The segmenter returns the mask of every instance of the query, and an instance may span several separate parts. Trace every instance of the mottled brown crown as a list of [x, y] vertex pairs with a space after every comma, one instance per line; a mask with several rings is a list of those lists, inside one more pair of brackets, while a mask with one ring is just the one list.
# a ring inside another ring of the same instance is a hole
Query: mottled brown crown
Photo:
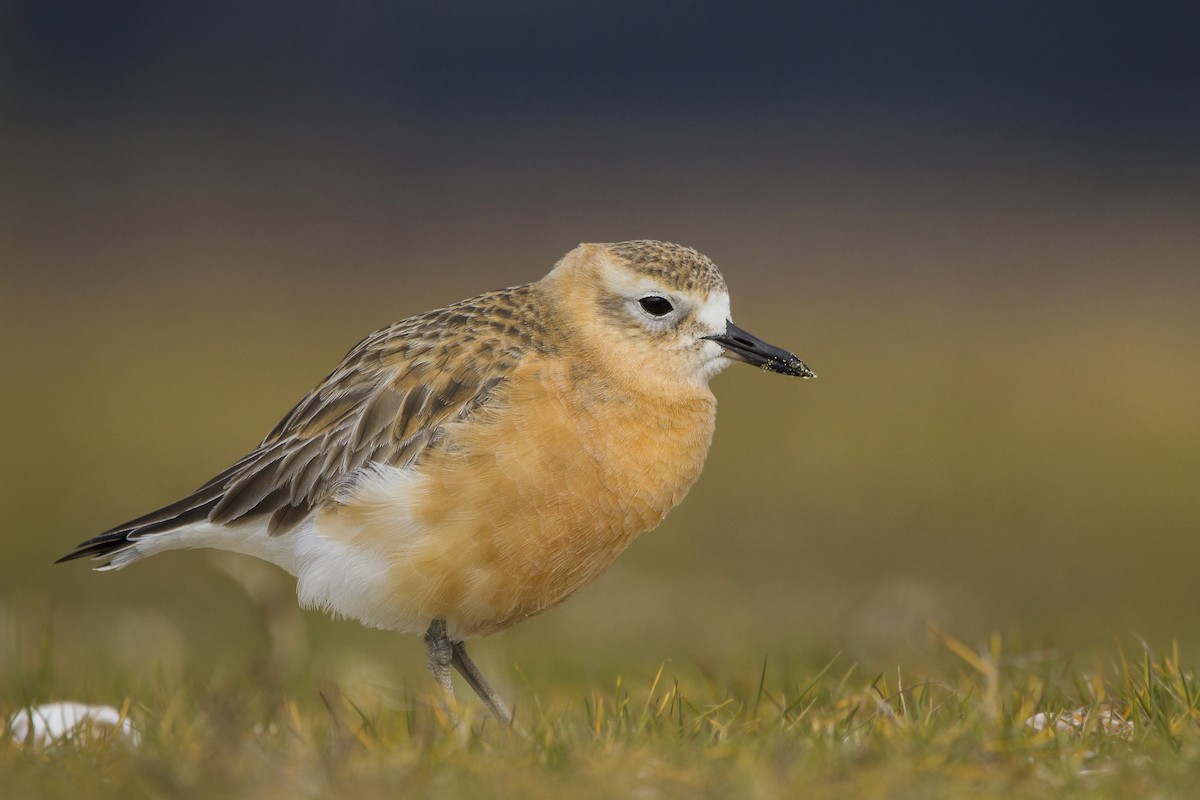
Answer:
[[663, 281], [669, 285], [684, 291], [727, 292], [725, 281], [715, 264], [707, 257], [692, 248], [676, 244], [652, 240], [633, 240], [606, 245], [610, 252], [623, 260], [634, 269]]

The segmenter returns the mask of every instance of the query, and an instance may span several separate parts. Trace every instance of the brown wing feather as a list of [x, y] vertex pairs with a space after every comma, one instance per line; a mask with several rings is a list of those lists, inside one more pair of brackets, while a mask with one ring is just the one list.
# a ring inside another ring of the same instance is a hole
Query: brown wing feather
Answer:
[[447, 421], [464, 417], [486, 401], [503, 375], [483, 375], [473, 369], [431, 371], [412, 368], [412, 361], [394, 356], [388, 364], [373, 357], [390, 343], [386, 337], [373, 346], [357, 349], [261, 444], [256, 453], [227, 483], [223, 496], [208, 516], [211, 521], [226, 525], [248, 517], [271, 514], [271, 535], [284, 534], [302, 521], [313, 508], [332, 498], [341, 486], [366, 464], [380, 462], [402, 467], [414, 462]]
[[514, 329], [512, 308], [538, 303], [536, 283], [482, 296], [399, 322], [367, 337], [348, 353], [339, 366], [289, 412], [255, 450], [182, 500], [121, 525], [87, 541], [63, 559], [110, 555], [143, 535], [165, 532], [206, 520], [224, 525], [269, 515], [268, 532], [275, 537], [294, 529], [319, 505], [331, 499], [364, 465], [375, 463], [404, 467], [417, 461], [423, 451], [438, 440], [440, 429], [449, 421], [463, 418], [488, 402], [527, 349], [545, 349], [540, 331]]

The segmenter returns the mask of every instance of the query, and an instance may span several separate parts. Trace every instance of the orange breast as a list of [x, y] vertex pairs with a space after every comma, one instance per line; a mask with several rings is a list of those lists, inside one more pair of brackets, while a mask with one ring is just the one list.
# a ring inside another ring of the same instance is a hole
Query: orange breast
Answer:
[[638, 534], [655, 527], [686, 493], [700, 473], [715, 424], [715, 400], [707, 389], [688, 387], [659, 397], [615, 393], [584, 382], [567, 367], [539, 360], [523, 365], [510, 381], [506, 402], [455, 428], [448, 437], [448, 445], [423, 464], [421, 500], [412, 510], [414, 520], [425, 532], [419, 544], [392, 565], [389, 578], [398, 596], [419, 602], [422, 615], [446, 618], [454, 635], [488, 634], [553, 606], [598, 577]]

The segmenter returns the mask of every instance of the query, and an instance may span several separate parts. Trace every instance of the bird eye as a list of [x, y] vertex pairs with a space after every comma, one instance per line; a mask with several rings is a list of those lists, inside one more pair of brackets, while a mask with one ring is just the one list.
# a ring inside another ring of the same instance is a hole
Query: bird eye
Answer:
[[667, 315], [674, 310], [672, 303], [665, 298], [659, 296], [652, 295], [641, 298], [638, 302], [642, 309], [653, 316], [660, 317]]

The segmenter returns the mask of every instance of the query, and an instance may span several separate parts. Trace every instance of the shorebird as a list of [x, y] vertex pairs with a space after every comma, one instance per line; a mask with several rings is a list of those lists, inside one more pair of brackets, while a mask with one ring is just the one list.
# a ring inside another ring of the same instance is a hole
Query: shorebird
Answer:
[[698, 478], [714, 432], [716, 404], [708, 380], [734, 360], [786, 375], [815, 377], [800, 359], [741, 330], [731, 322], [726, 282], [711, 260], [691, 248], [655, 241], [578, 245], [537, 282], [485, 294], [400, 321], [368, 336], [248, 454], [187, 497], [87, 540], [59, 561], [87, 557], [104, 561], [98, 570], [116, 570], [161, 551], [213, 547], [256, 556], [296, 575], [299, 603], [383, 629], [424, 634], [428, 668], [450, 700], [452, 666], [502, 724], [511, 725], [512, 715], [467, 655], [464, 640], [497, 632], [556, 605], [600, 576], [636, 536], [657, 526]]

